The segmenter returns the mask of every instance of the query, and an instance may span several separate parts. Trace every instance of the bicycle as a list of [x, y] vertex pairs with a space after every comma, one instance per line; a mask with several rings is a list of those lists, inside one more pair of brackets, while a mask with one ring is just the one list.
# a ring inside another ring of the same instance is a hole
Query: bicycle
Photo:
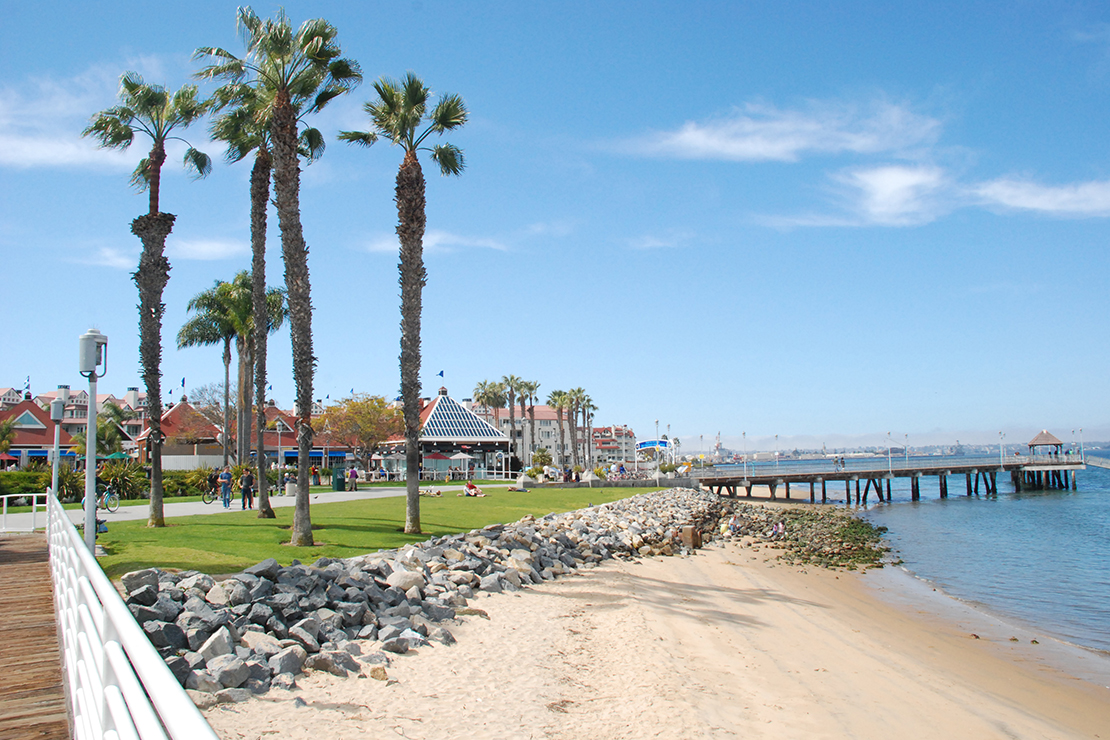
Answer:
[[202, 494], [202, 500], [205, 505], [210, 504], [217, 500], [218, 495], [217, 492], [209, 488], [205, 490]]
[[[119, 496], [104, 484], [97, 484], [96, 489], [97, 494], [96, 503], [96, 508], [99, 509], [103, 508], [110, 512], [114, 512], [119, 508], [120, 502]], [[81, 503], [83, 509], [85, 499], [83, 496]]]

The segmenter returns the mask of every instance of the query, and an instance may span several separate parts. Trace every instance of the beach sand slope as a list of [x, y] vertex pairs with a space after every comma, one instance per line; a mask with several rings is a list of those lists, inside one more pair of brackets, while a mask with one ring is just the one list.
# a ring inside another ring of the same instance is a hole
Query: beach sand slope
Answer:
[[275, 691], [246, 703], [216, 707], [205, 714], [221, 738], [314, 740], [377, 737], [424, 738], [901, 738], [1110, 738], [1110, 690], [1060, 673], [999, 640], [971, 638], [967, 626], [880, 600], [860, 574], [776, 565], [773, 550], [744, 548], [734, 543], [704, 549], [694, 556], [607, 563], [596, 570], [515, 593], [473, 600], [490, 617], [470, 616], [454, 629], [458, 645], [425, 647], [394, 660], [387, 683], [363, 677], [342, 679], [319, 673], [299, 677], [296, 692]]

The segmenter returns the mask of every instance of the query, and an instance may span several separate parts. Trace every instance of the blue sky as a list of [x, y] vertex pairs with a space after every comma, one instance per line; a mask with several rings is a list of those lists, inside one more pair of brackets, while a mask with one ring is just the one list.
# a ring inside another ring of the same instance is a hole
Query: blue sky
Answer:
[[[326, 155], [303, 173], [302, 208], [312, 276], [319, 399], [357, 391], [397, 395], [399, 322], [393, 184], [400, 153], [380, 143], [367, 151], [335, 141], [339, 129], [365, 128], [372, 79], [415, 71], [437, 92], [460, 93], [471, 110], [471, 122], [448, 139], [465, 151], [469, 168], [459, 179], [428, 175], [423, 381], [428, 396], [443, 382], [456, 398], [467, 397], [477, 381], [513, 374], [541, 382], [541, 393], [581, 385], [597, 403], [599, 424], [631, 424], [641, 438], [653, 436], [656, 419], [693, 450], [720, 432], [726, 445], [762, 446], [873, 443], [909, 434], [910, 444], [1024, 440], [1045, 426], [1066, 440], [1081, 426], [1087, 439], [1110, 438], [1110, 403], [1106, 391], [1110, 191], [1110, 7], [1095, 2], [763, 3], [455, 3], [428, 0], [412, 3], [286, 3], [293, 22], [324, 16], [338, 27], [344, 53], [360, 62], [367, 82], [313, 120], [329, 139]], [[114, 104], [119, 75], [127, 69], [174, 88], [190, 81], [193, 49], [212, 44], [240, 52], [233, 2], [57, 4], [47, 12], [26, 3], [6, 3], [0, 33], [0, 315], [8, 332], [0, 360], [0, 385], [77, 386], [76, 339], [92, 325], [110, 336], [110, 366], [102, 390], [139, 385], [134, 270], [140, 248], [128, 225], [147, 205], [126, 179], [144, 150], [104, 153], [78, 135], [92, 113]], [[209, 179], [194, 182], [180, 169], [178, 150], [165, 168], [161, 208], [178, 216], [166, 249], [173, 268], [166, 294], [164, 386], [193, 388], [222, 378], [219, 349], [175, 349], [188, 298], [249, 265], [247, 164], [217, 165]], [[271, 342], [270, 373], [278, 403], [290, 405], [293, 393], [287, 330]], [[282, 281], [276, 217], [271, 215], [269, 282]], [[198, 125], [186, 136], [218, 160], [221, 150]], [[253, 6], [264, 17], [278, 6]]]

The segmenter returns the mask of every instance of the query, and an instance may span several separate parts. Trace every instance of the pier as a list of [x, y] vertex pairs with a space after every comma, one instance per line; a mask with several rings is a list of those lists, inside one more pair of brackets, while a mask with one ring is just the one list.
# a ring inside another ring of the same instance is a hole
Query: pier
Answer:
[[969, 457], [958, 456], [846, 458], [842, 466], [837, 460], [829, 459], [723, 465], [710, 470], [690, 472], [701, 485], [720, 495], [737, 496], [740, 488], [748, 498], [754, 486], [766, 486], [773, 500], [781, 489], [786, 499], [791, 499], [791, 487], [808, 486], [808, 501], [827, 503], [829, 484], [839, 487], [843, 483], [847, 501], [866, 504], [872, 492], [881, 501], [890, 501], [892, 479], [910, 478], [911, 501], [921, 499], [921, 477], [937, 477], [940, 499], [959, 492], [959, 478], [963, 477], [966, 496], [982, 493], [996, 495], [998, 475], [1009, 474], [1015, 490], [1046, 489], [1077, 490], [1075, 473], [1086, 468], [1084, 456], [1077, 454], [1035, 454], [1026, 455]]

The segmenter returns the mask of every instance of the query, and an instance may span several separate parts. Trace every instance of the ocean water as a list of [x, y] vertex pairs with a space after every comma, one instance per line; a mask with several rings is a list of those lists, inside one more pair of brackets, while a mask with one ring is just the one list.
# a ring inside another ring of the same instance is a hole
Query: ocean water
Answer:
[[891, 503], [871, 504], [863, 513], [871, 522], [888, 528], [887, 539], [913, 574], [932, 583], [954, 597], [1004, 617], [1014, 618], [1069, 642], [1103, 651], [1110, 651], [1110, 471], [1091, 467], [1078, 473], [1078, 491], [1014, 491], [1008, 475], [998, 477], [998, 496], [967, 496], [963, 476], [949, 477], [949, 498], [940, 500], [936, 478], [921, 478], [922, 501], [912, 503], [907, 480], [895, 478]]

